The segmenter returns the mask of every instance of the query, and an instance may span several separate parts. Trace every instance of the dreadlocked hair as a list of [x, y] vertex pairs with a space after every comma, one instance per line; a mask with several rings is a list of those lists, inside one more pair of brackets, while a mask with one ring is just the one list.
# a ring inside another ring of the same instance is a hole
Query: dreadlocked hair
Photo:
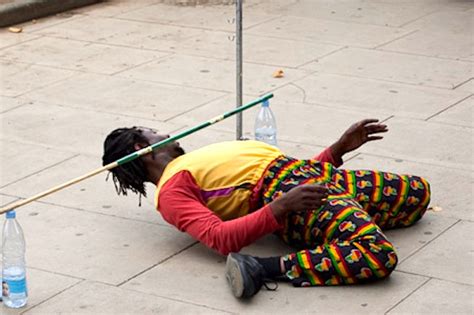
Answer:
[[[139, 195], [140, 205], [142, 195], [146, 197], [146, 191], [145, 184], [148, 174], [142, 159], [136, 159], [114, 168], [110, 170], [113, 179], [114, 185], [118, 195], [127, 195], [127, 191], [130, 190]], [[102, 158], [103, 164], [104, 166], [136, 151], [134, 145], [138, 143], [142, 143], [149, 144], [147, 139], [142, 135], [142, 131], [136, 127], [130, 128], [120, 128], [113, 131], [106, 137], [104, 144], [104, 154]]]

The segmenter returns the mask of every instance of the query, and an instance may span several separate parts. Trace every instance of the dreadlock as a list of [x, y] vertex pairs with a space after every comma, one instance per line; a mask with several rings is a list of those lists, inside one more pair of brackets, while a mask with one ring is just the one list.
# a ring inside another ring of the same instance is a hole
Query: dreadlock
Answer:
[[[104, 144], [104, 154], [102, 158], [104, 166], [136, 151], [134, 147], [135, 143], [142, 143], [149, 144], [147, 139], [142, 135], [142, 131], [136, 127], [130, 128], [120, 128], [113, 131], [106, 137]], [[144, 164], [141, 159], [136, 159], [134, 160], [110, 170], [117, 193], [118, 194], [127, 195], [127, 191], [130, 190], [140, 196], [140, 202], [142, 195], [146, 197], [146, 189], [144, 184], [147, 180], [147, 172]]]

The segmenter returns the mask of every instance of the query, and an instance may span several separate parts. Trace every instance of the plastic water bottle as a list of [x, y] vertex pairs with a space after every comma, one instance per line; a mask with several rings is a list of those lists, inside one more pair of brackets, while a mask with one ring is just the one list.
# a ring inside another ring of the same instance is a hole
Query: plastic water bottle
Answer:
[[6, 215], [6, 219], [4, 224], [3, 231], [2, 245], [3, 249], [2, 288], [3, 303], [7, 306], [13, 308], [19, 308], [25, 306], [27, 302], [26, 267], [25, 266], [25, 241], [22, 229], [16, 220], [16, 215], [15, 211], [9, 211]]
[[275, 117], [269, 106], [268, 100], [263, 102], [259, 112], [258, 113], [255, 122], [255, 140], [262, 141], [273, 146], [277, 146], [277, 129]]

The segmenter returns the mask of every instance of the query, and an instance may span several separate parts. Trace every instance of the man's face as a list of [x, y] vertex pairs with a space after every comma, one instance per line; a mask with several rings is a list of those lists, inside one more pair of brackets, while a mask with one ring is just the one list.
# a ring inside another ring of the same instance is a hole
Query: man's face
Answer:
[[[183, 148], [181, 148], [179, 142], [173, 141], [156, 150], [155, 149], [155, 154], [164, 153], [174, 158], [182, 155], [186, 153]], [[151, 144], [157, 143], [166, 139], [170, 137], [169, 135], [158, 134], [157, 131], [151, 128], [141, 127], [138, 128], [142, 131], [142, 135], [147, 139], [150, 145]]]

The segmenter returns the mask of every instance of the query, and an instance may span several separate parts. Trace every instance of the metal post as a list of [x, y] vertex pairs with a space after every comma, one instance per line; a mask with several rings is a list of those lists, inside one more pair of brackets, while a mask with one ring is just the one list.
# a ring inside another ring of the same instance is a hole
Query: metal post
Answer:
[[[242, 61], [242, 4], [243, 0], [236, 0], [236, 107], [240, 107], [242, 104], [242, 78], [243, 74]], [[240, 112], [236, 117], [236, 139], [238, 140], [242, 138], [242, 113]]]

